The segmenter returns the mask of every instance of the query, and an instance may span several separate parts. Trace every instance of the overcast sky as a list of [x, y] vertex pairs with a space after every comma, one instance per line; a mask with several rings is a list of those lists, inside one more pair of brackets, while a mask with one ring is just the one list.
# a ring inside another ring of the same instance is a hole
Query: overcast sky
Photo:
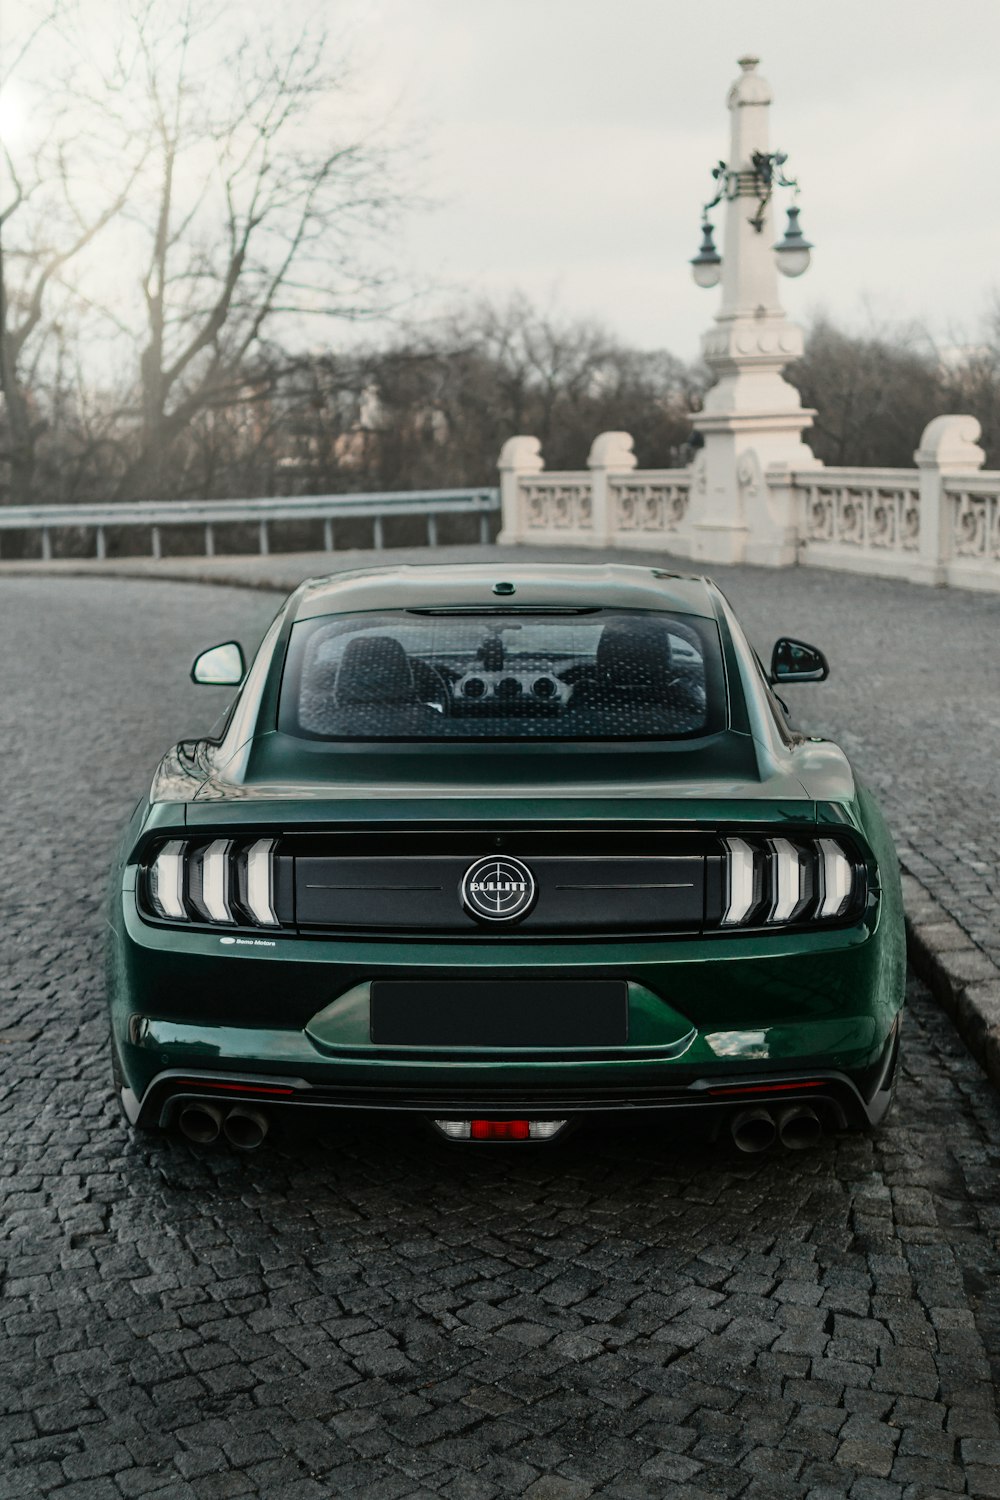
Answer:
[[429, 157], [425, 185], [440, 203], [433, 212], [408, 219], [400, 251], [416, 272], [435, 281], [500, 295], [516, 287], [573, 315], [595, 315], [630, 342], [692, 356], [718, 296], [693, 287], [687, 262], [697, 248], [700, 204], [711, 195], [710, 168], [728, 149], [727, 91], [742, 53], [756, 53], [774, 92], [771, 145], [786, 150], [802, 186], [802, 227], [816, 246], [812, 268], [798, 283], [781, 282], [787, 311], [800, 319], [821, 308], [857, 326], [869, 307], [882, 319], [922, 319], [947, 344], [970, 336], [1000, 281], [1000, 0], [711, 0], [349, 0], [369, 88], [425, 127]]

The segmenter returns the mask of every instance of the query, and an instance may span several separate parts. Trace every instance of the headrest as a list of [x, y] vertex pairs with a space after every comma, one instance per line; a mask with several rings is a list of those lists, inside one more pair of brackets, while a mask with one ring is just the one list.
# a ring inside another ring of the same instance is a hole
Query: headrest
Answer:
[[336, 696], [339, 703], [372, 704], [412, 702], [415, 698], [413, 677], [405, 650], [399, 641], [389, 636], [350, 639], [345, 649], [336, 684]]
[[671, 661], [669, 631], [665, 623], [654, 619], [644, 618], [636, 620], [619, 619], [604, 626], [596, 651], [596, 666], [599, 683], [608, 688], [645, 688], [653, 691], [665, 689], [669, 685]]

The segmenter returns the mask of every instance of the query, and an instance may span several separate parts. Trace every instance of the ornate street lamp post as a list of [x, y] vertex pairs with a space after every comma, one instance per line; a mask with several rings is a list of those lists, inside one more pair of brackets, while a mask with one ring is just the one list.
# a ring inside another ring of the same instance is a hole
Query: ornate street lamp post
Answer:
[[[691, 262], [693, 278], [700, 287], [710, 288], [719, 283], [723, 261], [714, 244], [714, 229], [709, 214], [722, 201], [731, 202], [750, 193], [756, 196], [757, 208], [747, 221], [761, 234], [765, 226], [767, 209], [776, 186], [793, 190], [794, 197], [787, 210], [787, 225], [783, 239], [773, 246], [775, 262], [780, 273], [793, 278], [802, 275], [810, 264], [812, 245], [805, 238], [799, 224], [800, 209], [797, 205], [798, 180], [787, 177], [783, 169], [788, 157], [782, 152], [767, 153], [757, 150], [752, 153], [750, 174], [732, 169], [722, 160], [711, 172], [718, 188], [715, 196], [702, 208], [702, 244]], [[755, 63], [753, 59], [743, 59], [741, 65]]]
[[[720, 161], [713, 171], [717, 193], [703, 209], [701, 248], [690, 264], [696, 284], [705, 288], [721, 284], [720, 306], [713, 326], [703, 337], [704, 358], [716, 378], [692, 424], [704, 440], [694, 467], [694, 557], [717, 562], [753, 561], [775, 565], [795, 560], [795, 518], [774, 504], [775, 486], [765, 483], [766, 471], [780, 465], [785, 471], [816, 467], [817, 461], [801, 438], [815, 414], [802, 408], [798, 391], [783, 378], [782, 369], [802, 355], [802, 331], [786, 317], [778, 298], [778, 273], [795, 278], [809, 268], [811, 248], [799, 225], [799, 210], [793, 195], [783, 238], [774, 244], [773, 201], [776, 188], [797, 194], [798, 184], [784, 172], [787, 156], [769, 149], [768, 120], [772, 89], [757, 71], [758, 59], [744, 56], [727, 100], [731, 116], [731, 146], [728, 161]], [[711, 211], [724, 203], [723, 253], [716, 250]]]

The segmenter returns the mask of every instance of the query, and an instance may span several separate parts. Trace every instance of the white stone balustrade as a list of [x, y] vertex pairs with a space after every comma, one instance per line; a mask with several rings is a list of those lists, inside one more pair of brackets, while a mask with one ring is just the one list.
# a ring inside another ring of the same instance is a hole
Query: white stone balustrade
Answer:
[[[1000, 590], [1000, 471], [983, 471], [979, 422], [964, 414], [934, 418], [923, 433], [912, 470], [816, 467], [793, 469], [781, 463], [762, 468], [754, 451], [745, 455], [739, 470], [745, 534], [741, 560], [779, 566], [796, 564], [906, 579], [916, 583]], [[586, 471], [546, 472], [538, 439], [516, 436], [505, 443], [500, 462], [503, 520], [500, 542], [652, 550], [702, 562], [700, 539], [710, 508], [700, 458], [689, 468], [646, 470], [637, 468], [629, 433], [601, 433], [593, 442]]]
[[600, 547], [647, 548], [683, 535], [691, 483], [688, 469], [636, 471], [632, 437], [628, 433], [608, 432], [594, 439], [585, 471], [545, 472], [539, 440], [531, 437], [517, 436], [506, 441], [500, 455], [502, 527], [498, 540], [501, 544], [521, 543]]
[[792, 474], [792, 483], [801, 496], [800, 561], [852, 571], [885, 572], [887, 555], [916, 562], [920, 546], [920, 478], [915, 470], [869, 470], [837, 467]]
[[624, 476], [614, 475], [610, 482], [611, 511], [614, 545], [623, 548], [648, 548], [662, 542], [669, 547], [668, 538], [681, 535], [684, 530], [690, 499], [690, 478], [686, 470], [648, 470]]
[[1000, 588], [1000, 473], [984, 473], [959, 479], [949, 475], [943, 486], [946, 510], [946, 525], [950, 535], [951, 555], [946, 572], [946, 581], [954, 585], [995, 589]]

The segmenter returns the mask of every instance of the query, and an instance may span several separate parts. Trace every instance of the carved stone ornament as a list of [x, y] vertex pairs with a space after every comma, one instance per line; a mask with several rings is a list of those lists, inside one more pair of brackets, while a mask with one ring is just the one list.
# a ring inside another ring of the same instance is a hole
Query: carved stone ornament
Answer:
[[633, 449], [634, 443], [631, 434], [623, 431], [609, 431], [598, 435], [593, 441], [587, 461], [588, 469], [602, 468], [615, 472], [630, 472], [636, 468], [637, 462]]
[[619, 531], [661, 534], [677, 532], [682, 526], [688, 513], [689, 485], [686, 477], [679, 476], [676, 481], [656, 480], [645, 481], [615, 480], [612, 490], [614, 528]]
[[986, 455], [976, 440], [981, 436], [981, 424], [974, 416], [966, 414], [946, 414], [933, 419], [924, 430], [919, 446], [914, 455], [915, 462], [920, 468], [935, 467], [946, 473], [957, 473], [977, 470], [982, 467]]
[[748, 450], [740, 456], [737, 466], [737, 480], [741, 489], [747, 497], [755, 497], [760, 491], [762, 480], [761, 468], [755, 450]]

